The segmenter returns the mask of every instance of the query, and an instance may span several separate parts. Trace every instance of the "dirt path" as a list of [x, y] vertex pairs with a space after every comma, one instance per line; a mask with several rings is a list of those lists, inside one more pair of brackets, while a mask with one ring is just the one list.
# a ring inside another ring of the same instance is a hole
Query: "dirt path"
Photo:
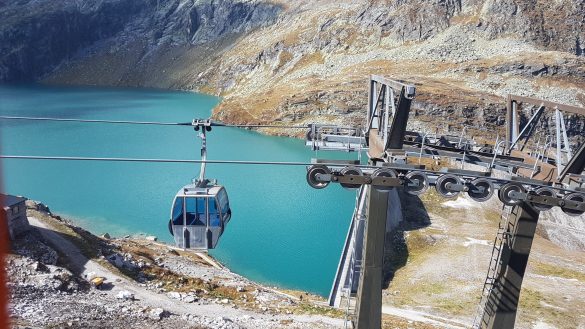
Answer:
[[412, 321], [426, 323], [431, 325], [435, 325], [441, 328], [456, 329], [462, 329], [467, 328], [470, 326], [463, 323], [449, 319], [417, 311], [397, 308], [391, 306], [383, 305], [382, 309], [382, 313], [406, 319]]
[[139, 302], [153, 308], [161, 308], [171, 313], [180, 315], [185, 314], [193, 314], [199, 316], [205, 316], [214, 318], [219, 316], [231, 318], [237, 318], [245, 316], [252, 316], [255, 318], [264, 318], [268, 321], [276, 319], [292, 319], [299, 322], [319, 322], [337, 327], [342, 327], [343, 320], [319, 316], [297, 315], [290, 315], [284, 316], [258, 313], [215, 304], [202, 305], [185, 303], [171, 299], [165, 294], [160, 294], [143, 288], [126, 278], [116, 274], [98, 263], [84, 256], [81, 252], [78, 247], [55, 231], [47, 224], [35, 217], [29, 217], [29, 223], [39, 231], [43, 237], [48, 242], [63, 255], [67, 258], [70, 268], [80, 276], [84, 277], [92, 272], [99, 276], [105, 277], [108, 283], [112, 284], [112, 289], [106, 292], [115, 296], [119, 292], [125, 290], [131, 292]]

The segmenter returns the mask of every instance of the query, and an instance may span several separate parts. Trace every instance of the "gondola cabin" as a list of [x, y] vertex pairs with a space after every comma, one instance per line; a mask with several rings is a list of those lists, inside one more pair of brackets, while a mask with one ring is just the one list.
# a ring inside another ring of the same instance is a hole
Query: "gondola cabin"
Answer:
[[169, 231], [173, 236], [177, 247], [188, 249], [196, 249], [203, 250], [215, 248], [225, 228], [231, 217], [231, 211], [227, 193], [224, 187], [216, 184], [190, 184], [178, 191], [174, 199], [171, 211], [171, 218], [169, 222]]

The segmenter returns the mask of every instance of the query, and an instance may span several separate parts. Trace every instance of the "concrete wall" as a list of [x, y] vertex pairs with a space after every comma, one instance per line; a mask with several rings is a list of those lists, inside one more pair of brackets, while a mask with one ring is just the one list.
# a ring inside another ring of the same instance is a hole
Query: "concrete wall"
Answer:
[[12, 241], [18, 236], [24, 232], [30, 229], [30, 226], [26, 214], [26, 206], [24, 201], [10, 207], [6, 207], [2, 210], [5, 212], [10, 238]]
[[403, 214], [400, 197], [397, 189], [393, 189], [388, 192], [389, 198], [388, 202], [389, 204], [387, 214], [386, 232], [390, 232], [396, 228], [397, 228], [400, 223], [403, 219]]

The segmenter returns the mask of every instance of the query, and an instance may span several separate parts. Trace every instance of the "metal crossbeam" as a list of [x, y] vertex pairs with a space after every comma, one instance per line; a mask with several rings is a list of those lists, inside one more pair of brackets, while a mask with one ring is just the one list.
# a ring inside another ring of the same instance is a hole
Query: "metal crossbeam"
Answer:
[[[564, 168], [567, 164], [572, 162], [573, 155], [569, 141], [563, 113], [566, 113], [585, 116], [585, 108], [567, 105], [534, 98], [515, 95], [508, 95], [507, 99], [506, 132], [506, 144], [507, 154], [510, 154], [516, 147], [520, 140], [525, 139], [520, 150], [522, 151], [532, 136], [537, 122], [545, 109], [549, 109], [554, 110], [555, 127], [556, 155], [557, 182], [561, 182], [564, 178]], [[519, 132], [520, 104], [531, 104], [539, 106], [538, 110], [531, 118], [521, 132]], [[545, 154], [547, 147], [544, 147]], [[536, 161], [541, 160], [537, 157]]]
[[385, 149], [401, 149], [403, 145], [412, 99], [414, 98], [416, 89], [413, 85], [409, 85], [396, 81], [373, 75], [370, 79], [370, 86], [367, 116], [368, 120], [366, 136], [368, 145], [370, 148], [369, 153], [370, 157], [375, 158], [383, 156]]
[[582, 174], [585, 170], [585, 141], [576, 153], [569, 162], [564, 168], [560, 175], [559, 180], [564, 182], [566, 178], [569, 174]]

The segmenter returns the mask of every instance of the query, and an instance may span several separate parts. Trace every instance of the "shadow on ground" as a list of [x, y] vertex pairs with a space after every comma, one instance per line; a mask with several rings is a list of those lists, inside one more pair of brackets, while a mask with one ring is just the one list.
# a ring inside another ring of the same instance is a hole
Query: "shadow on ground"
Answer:
[[387, 289], [395, 274], [398, 270], [406, 265], [409, 255], [408, 247], [406, 243], [405, 232], [416, 230], [427, 227], [432, 224], [426, 208], [420, 198], [403, 192], [404, 191], [398, 191], [402, 210], [403, 220], [393, 224], [394, 228], [389, 232], [386, 233], [385, 242], [384, 259], [383, 276], [384, 280], [382, 285], [383, 289]]

